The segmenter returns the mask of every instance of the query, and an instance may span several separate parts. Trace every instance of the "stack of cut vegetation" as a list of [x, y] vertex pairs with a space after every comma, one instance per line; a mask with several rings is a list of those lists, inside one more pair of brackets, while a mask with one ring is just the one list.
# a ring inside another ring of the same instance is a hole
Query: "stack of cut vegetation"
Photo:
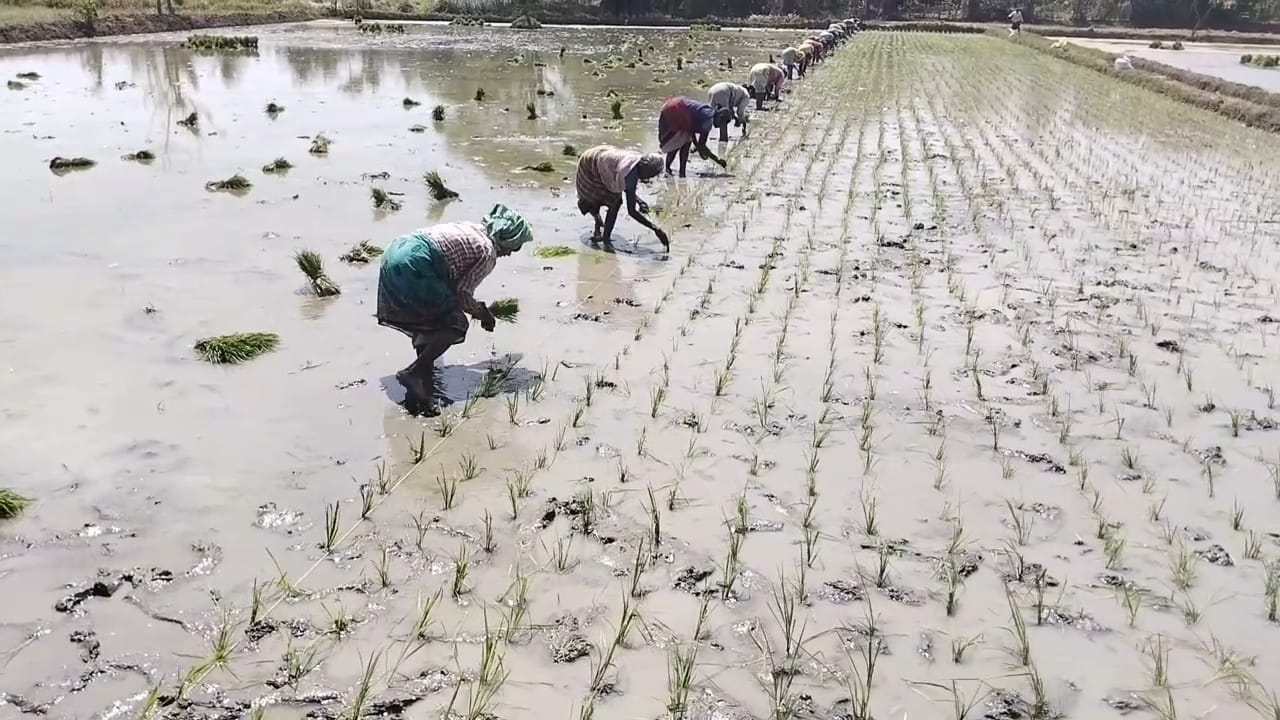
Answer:
[[285, 107], [274, 102], [268, 102], [265, 108], [265, 111], [269, 116], [273, 118], [284, 111]]
[[308, 279], [311, 290], [319, 297], [326, 297], [335, 296], [341, 293], [340, 287], [327, 274], [323, 265], [323, 260], [319, 253], [311, 250], [300, 250], [295, 253], [294, 259], [298, 267]]
[[1273, 68], [1280, 67], [1280, 55], [1250, 54], [1245, 54], [1240, 57], [1240, 63], [1265, 68]]
[[206, 189], [210, 191], [241, 193], [248, 191], [252, 186], [251, 182], [241, 174], [238, 173], [223, 180], [211, 181], [206, 183]]
[[530, 29], [541, 29], [543, 24], [531, 15], [526, 13], [519, 16], [512, 21], [510, 27], [513, 29], [519, 29], [523, 30]]
[[331, 141], [322, 134], [317, 134], [313, 139], [309, 151], [310, 153], [316, 155], [326, 155], [328, 154]]
[[487, 23], [482, 17], [458, 16], [460, 17], [455, 17], [450, 21], [450, 25], [456, 26], [479, 27], [484, 27]]
[[371, 193], [373, 204], [376, 209], [391, 212], [397, 211], [401, 209], [401, 203], [394, 199], [390, 194], [383, 190], [375, 187], [371, 189]]
[[0, 519], [11, 519], [16, 517], [22, 513], [32, 503], [31, 499], [9, 488], [0, 488]]
[[275, 350], [279, 344], [279, 336], [274, 333], [249, 332], [245, 333], [235, 333], [201, 339], [194, 344], [194, 350], [205, 361], [216, 364], [239, 364]]
[[501, 321], [515, 323], [519, 312], [519, 301], [515, 298], [509, 297], [493, 301], [489, 304], [488, 308], [495, 318]]
[[406, 25], [398, 23], [363, 23], [357, 26], [362, 34], [404, 34], [408, 31]]
[[70, 157], [70, 158], [58, 156], [52, 159], [49, 164], [50, 171], [59, 172], [63, 172], [76, 169], [84, 169], [92, 167], [96, 165], [96, 161], [85, 157]]
[[144, 162], [150, 162], [155, 160], [156, 156], [152, 151], [146, 150], [142, 150], [124, 155], [123, 159], [127, 161]]
[[537, 164], [526, 165], [521, 168], [524, 170], [543, 173], [550, 173], [554, 172], [554, 166], [549, 162], [545, 161]]
[[433, 170], [424, 175], [424, 181], [427, 185], [431, 195], [435, 200], [440, 201], [451, 199], [458, 198], [459, 194], [451, 189], [446, 185], [438, 171]]
[[340, 261], [356, 264], [366, 264], [375, 258], [380, 257], [383, 253], [383, 248], [366, 241], [361, 241], [353, 245], [351, 249], [339, 256]]
[[263, 173], [270, 174], [275, 174], [284, 173], [293, 167], [287, 159], [280, 157], [264, 165], [262, 169]]
[[258, 38], [254, 36], [226, 36], [195, 34], [188, 37], [183, 47], [199, 52], [241, 52], [256, 53], [258, 49]]

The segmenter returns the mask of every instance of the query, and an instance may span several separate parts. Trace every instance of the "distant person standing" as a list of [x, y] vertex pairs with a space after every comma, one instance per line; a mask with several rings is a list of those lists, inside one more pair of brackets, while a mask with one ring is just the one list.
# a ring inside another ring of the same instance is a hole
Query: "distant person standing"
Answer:
[[1020, 37], [1022, 25], [1024, 20], [1022, 10], [1015, 8], [1009, 13], [1008, 18], [1010, 22], [1010, 39], [1016, 36]]

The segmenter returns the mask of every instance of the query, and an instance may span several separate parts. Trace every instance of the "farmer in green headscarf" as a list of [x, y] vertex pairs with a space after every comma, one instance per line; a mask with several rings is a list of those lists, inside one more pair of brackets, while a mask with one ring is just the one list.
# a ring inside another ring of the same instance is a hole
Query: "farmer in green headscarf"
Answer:
[[497, 258], [508, 256], [533, 239], [527, 221], [517, 213], [499, 204], [479, 223], [454, 223], [440, 224], [399, 237], [388, 246], [382, 258], [379, 280], [377, 317], [380, 324], [397, 329], [409, 336], [417, 355], [416, 360], [395, 375], [406, 391], [405, 406], [413, 414], [435, 415], [440, 412], [435, 396], [434, 362], [447, 348], [464, 341], [469, 325], [467, 315], [479, 322], [484, 330], [493, 332], [496, 320], [489, 307], [473, 298], [474, 289], [494, 270]]

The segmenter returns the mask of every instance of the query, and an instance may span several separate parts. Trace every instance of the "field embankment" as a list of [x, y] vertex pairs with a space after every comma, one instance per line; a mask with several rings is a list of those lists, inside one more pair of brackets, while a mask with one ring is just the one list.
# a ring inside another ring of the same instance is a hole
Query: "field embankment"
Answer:
[[243, 12], [220, 14], [173, 15], [143, 14], [108, 14], [98, 17], [92, 25], [73, 19], [61, 19], [44, 22], [0, 24], [0, 44], [175, 31], [304, 21], [318, 17], [319, 13], [303, 10], [285, 11]]

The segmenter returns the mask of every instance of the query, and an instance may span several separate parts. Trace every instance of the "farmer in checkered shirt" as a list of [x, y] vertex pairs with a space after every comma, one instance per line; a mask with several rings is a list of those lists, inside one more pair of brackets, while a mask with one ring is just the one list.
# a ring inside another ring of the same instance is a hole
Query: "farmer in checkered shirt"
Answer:
[[410, 338], [417, 356], [415, 361], [395, 374], [406, 391], [405, 406], [412, 413], [433, 416], [439, 413], [434, 384], [434, 362], [451, 346], [464, 341], [469, 325], [468, 316], [479, 321], [484, 331], [493, 332], [496, 320], [489, 307], [474, 298], [475, 289], [495, 268], [497, 258], [511, 255], [533, 238], [526, 220], [517, 213], [499, 204], [479, 223], [455, 223], [441, 224], [399, 237], [388, 246], [382, 258], [379, 279], [377, 317], [380, 324], [399, 330]]

